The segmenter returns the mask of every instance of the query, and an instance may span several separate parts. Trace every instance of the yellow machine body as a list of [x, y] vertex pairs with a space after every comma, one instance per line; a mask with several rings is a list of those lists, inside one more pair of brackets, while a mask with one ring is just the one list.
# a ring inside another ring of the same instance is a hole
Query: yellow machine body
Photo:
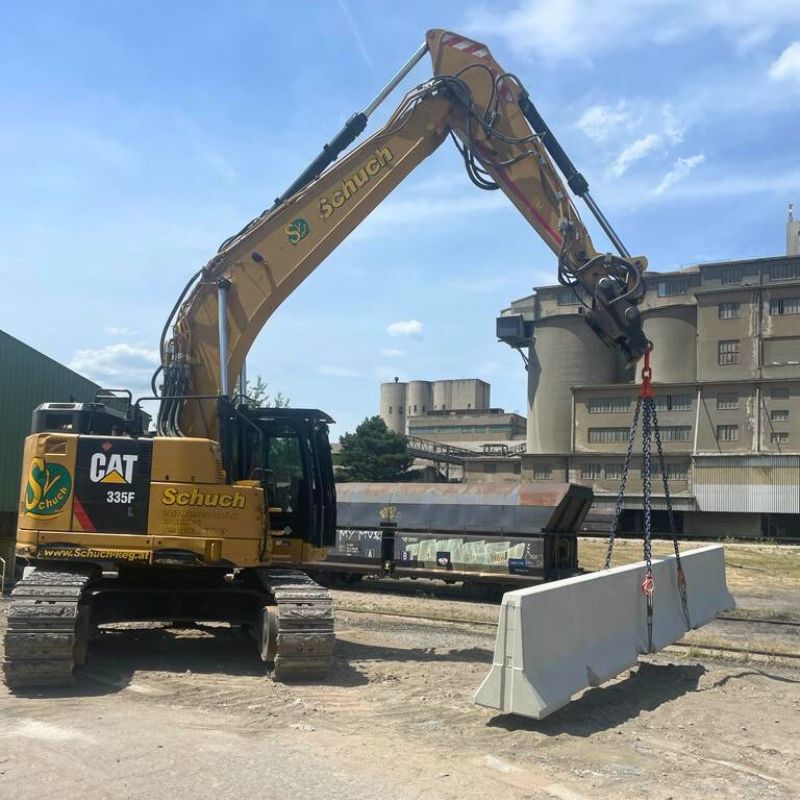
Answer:
[[[320, 558], [321, 550], [297, 538], [270, 531], [263, 489], [255, 480], [226, 483], [219, 445], [208, 439], [158, 437], [138, 440], [127, 437], [86, 436], [48, 432], [29, 435], [25, 444], [18, 519], [17, 558], [26, 559], [117, 561], [128, 563], [253, 566], [280, 563], [298, 564]], [[88, 504], [87, 494], [96, 502]]]

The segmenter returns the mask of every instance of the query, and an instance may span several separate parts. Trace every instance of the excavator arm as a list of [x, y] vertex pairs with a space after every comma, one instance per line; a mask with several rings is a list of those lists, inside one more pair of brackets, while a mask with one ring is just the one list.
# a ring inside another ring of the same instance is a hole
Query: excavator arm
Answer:
[[[632, 259], [591, 200], [585, 180], [577, 172], [537, 112], [519, 79], [500, 68], [484, 45], [440, 29], [427, 33], [425, 45], [387, 88], [383, 97], [426, 51], [432, 55], [434, 76], [407, 94], [383, 127], [336, 162], [336, 157], [360, 133], [377, 101], [361, 114], [354, 115], [342, 131], [273, 206], [224, 243], [215, 257], [189, 282], [165, 327], [161, 348], [163, 381], [158, 422], [159, 434], [217, 438], [217, 395], [227, 395], [258, 332], [283, 301], [405, 177], [451, 136], [462, 155], [468, 175], [480, 190], [502, 190], [557, 256], [559, 281], [575, 290], [588, 322], [607, 344], [621, 348], [629, 360], [637, 360], [647, 347], [637, 306], [644, 296], [644, 258]], [[619, 255], [598, 254], [559, 173], [559, 168], [575, 193], [585, 198], [619, 251]]]

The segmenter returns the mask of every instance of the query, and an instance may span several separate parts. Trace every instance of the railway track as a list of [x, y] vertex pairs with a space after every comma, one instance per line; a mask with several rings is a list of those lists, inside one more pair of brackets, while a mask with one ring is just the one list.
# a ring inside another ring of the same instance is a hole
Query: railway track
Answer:
[[[423, 622], [433, 622], [464, 626], [496, 629], [496, 623], [488, 621], [438, 615], [422, 615], [372, 609], [354, 606], [337, 607], [337, 612], [397, 618]], [[800, 652], [787, 652], [780, 650], [768, 650], [760, 648], [739, 647], [728, 645], [695, 643], [675, 642], [669, 648], [674, 648], [712, 653], [721, 653], [779, 658], [800, 662]], [[781, 626], [785, 628], [800, 628], [800, 620], [754, 619], [747, 617], [728, 615], [721, 615], [718, 620], [730, 623], [745, 623], [751, 626]]]

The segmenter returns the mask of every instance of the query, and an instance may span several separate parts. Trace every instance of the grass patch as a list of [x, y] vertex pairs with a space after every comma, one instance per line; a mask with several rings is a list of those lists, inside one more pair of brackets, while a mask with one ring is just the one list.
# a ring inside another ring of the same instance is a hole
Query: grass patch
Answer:
[[[724, 544], [729, 588], [733, 591], [746, 591], [765, 584], [765, 579], [771, 584], [781, 584], [795, 586], [800, 582], [800, 548], [789, 546], [732, 542]], [[579, 560], [582, 567], [590, 571], [601, 569], [604, 561], [607, 544], [603, 539], [581, 539], [579, 545]], [[617, 566], [642, 560], [642, 540], [622, 539], [615, 543], [613, 565]], [[652, 540], [653, 555], [657, 557], [673, 554], [673, 547], [670, 541]], [[684, 550], [705, 546], [707, 542], [683, 541], [679, 543]]]

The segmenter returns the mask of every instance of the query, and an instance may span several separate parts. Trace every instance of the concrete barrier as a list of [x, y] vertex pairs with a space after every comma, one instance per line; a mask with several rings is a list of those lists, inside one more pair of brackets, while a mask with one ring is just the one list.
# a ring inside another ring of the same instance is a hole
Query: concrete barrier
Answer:
[[[577, 692], [602, 683], [637, 663], [639, 655], [647, 652], [646, 600], [640, 589], [645, 572], [644, 561], [611, 569], [506, 593], [503, 597], [492, 669], [474, 697], [478, 705], [540, 720], [569, 702]], [[692, 628], [698, 628], [736, 605], [726, 586], [723, 546], [710, 546], [682, 553], [682, 561], [687, 581], [688, 605]], [[653, 647], [657, 651], [680, 639], [687, 632], [676, 579], [675, 556], [653, 560], [654, 592]]]

